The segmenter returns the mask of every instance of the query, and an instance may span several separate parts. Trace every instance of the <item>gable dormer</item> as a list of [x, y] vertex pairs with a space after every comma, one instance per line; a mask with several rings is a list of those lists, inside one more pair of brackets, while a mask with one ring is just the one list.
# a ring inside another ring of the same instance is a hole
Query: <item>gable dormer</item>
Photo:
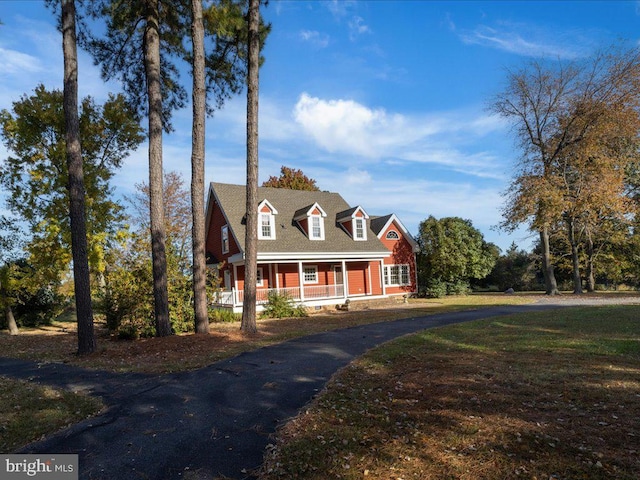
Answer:
[[341, 227], [351, 236], [354, 241], [367, 241], [367, 221], [370, 217], [361, 206], [357, 206], [348, 210], [338, 213], [336, 220]]
[[324, 220], [327, 216], [326, 213], [317, 202], [312, 205], [305, 207], [295, 212], [294, 219], [310, 240], [325, 240], [325, 233]]
[[278, 213], [271, 203], [265, 198], [258, 206], [258, 239], [276, 239], [275, 217]]

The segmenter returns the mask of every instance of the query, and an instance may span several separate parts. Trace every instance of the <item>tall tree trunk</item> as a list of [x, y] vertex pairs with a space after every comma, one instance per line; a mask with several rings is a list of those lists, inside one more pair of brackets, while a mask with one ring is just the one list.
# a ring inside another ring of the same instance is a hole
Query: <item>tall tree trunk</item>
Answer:
[[9, 277], [8, 267], [6, 266], [1, 269], [2, 280], [0, 280], [0, 298], [4, 307], [4, 311], [5, 321], [10, 335], [15, 335], [19, 334], [19, 330], [13, 314], [7, 290], [7, 285], [9, 282], [8, 276]]
[[66, 146], [70, 210], [71, 241], [73, 262], [75, 297], [78, 329], [78, 354], [83, 355], [95, 352], [96, 346], [91, 298], [90, 277], [86, 231], [83, 163], [79, 131], [78, 104], [78, 81], [75, 0], [62, 0], [62, 19], [64, 71], [63, 102], [64, 106], [66, 135]]
[[549, 240], [549, 230], [546, 226], [541, 229], [539, 233], [543, 250], [542, 255], [542, 264], [545, 283], [545, 293], [548, 295], [555, 295], [559, 293], [555, 277], [553, 265], [551, 259]]
[[205, 130], [206, 108], [204, 34], [202, 6], [201, 0], [192, 0], [192, 32], [193, 54], [193, 114], [192, 137], [192, 155], [191, 162], [192, 170], [191, 191], [192, 213], [192, 230], [193, 282], [195, 325], [196, 333], [209, 333], [209, 325], [206, 290], [205, 220], [204, 208], [205, 162]]
[[586, 271], [587, 283], [587, 292], [595, 292], [595, 265], [594, 267], [595, 260], [594, 247], [593, 240], [589, 231], [587, 233], [587, 244], [586, 248], [587, 252], [587, 267]]
[[146, 26], [144, 38], [144, 57], [149, 107], [149, 186], [150, 208], [150, 227], [151, 231], [154, 309], [157, 336], [166, 336], [171, 335], [168, 295], [166, 251], [165, 241], [166, 237], [164, 216], [163, 181], [162, 133], [163, 129], [162, 114], [162, 102], [160, 66], [159, 0], [147, 0], [147, 11]]
[[573, 294], [583, 294], [582, 285], [582, 281], [580, 273], [579, 254], [577, 242], [575, 234], [575, 223], [574, 219], [567, 219], [568, 240], [570, 244], [572, 261], [572, 275], [574, 287]]
[[4, 312], [5, 316], [5, 320], [7, 324], [10, 335], [15, 335], [19, 334], [19, 330], [13, 314], [12, 309], [9, 303], [5, 303]]
[[247, 100], [247, 135], [246, 212], [245, 255], [245, 275], [243, 309], [241, 325], [241, 330], [246, 333], [253, 333], [257, 332], [256, 317], [257, 250], [258, 204], [257, 199], [258, 177], [258, 132], [259, 56], [260, 46], [259, 42], [260, 6], [260, 0], [250, 0], [248, 15], [248, 59]]

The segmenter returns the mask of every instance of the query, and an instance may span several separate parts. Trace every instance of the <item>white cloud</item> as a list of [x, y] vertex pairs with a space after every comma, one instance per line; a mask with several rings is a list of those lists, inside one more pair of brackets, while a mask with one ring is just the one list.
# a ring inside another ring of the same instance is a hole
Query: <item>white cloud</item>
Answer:
[[360, 169], [354, 167], [350, 167], [344, 175], [344, 181], [348, 187], [352, 188], [355, 187], [363, 187], [372, 183], [372, 178], [368, 171]]
[[359, 16], [353, 16], [351, 20], [350, 20], [348, 24], [350, 33], [350, 39], [353, 40], [359, 36], [368, 33], [372, 33], [370, 28], [366, 25], [363, 18]]
[[466, 112], [436, 114], [416, 116], [390, 113], [383, 109], [372, 109], [353, 100], [325, 100], [303, 93], [294, 107], [293, 119], [319, 147], [330, 153], [351, 155], [359, 157], [356, 161], [364, 162], [374, 160], [401, 163], [411, 162], [435, 164], [457, 172], [489, 178], [504, 178], [503, 169], [495, 168], [499, 162], [493, 153], [482, 151], [466, 152], [463, 147], [473, 140], [504, 128], [504, 123], [494, 117]]
[[329, 45], [330, 41], [329, 35], [321, 33], [317, 31], [304, 30], [300, 32], [300, 37], [303, 41], [307, 42], [317, 49], [325, 48]]
[[355, 0], [332, 0], [326, 4], [328, 9], [334, 17], [334, 18], [339, 19], [346, 16], [351, 8], [355, 6], [356, 4]]
[[567, 30], [563, 31], [553, 30], [547, 27], [540, 27], [523, 23], [501, 22], [494, 26], [480, 25], [471, 30], [457, 29], [458, 35], [465, 44], [479, 45], [497, 49], [523, 56], [534, 57], [548, 57], [566, 59], [573, 59], [582, 57], [588, 54], [593, 44], [593, 36], [585, 32]]
[[20, 73], [31, 73], [41, 71], [41, 65], [39, 60], [35, 57], [18, 51], [2, 48], [0, 48], [0, 70], [2, 76], [13, 75]]

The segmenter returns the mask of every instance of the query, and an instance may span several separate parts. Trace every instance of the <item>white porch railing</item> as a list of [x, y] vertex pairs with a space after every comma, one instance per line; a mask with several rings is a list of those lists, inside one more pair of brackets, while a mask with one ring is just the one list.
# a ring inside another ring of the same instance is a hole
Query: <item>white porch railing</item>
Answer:
[[[256, 303], [267, 303], [269, 294], [274, 293], [281, 295], [285, 295], [295, 301], [319, 300], [344, 297], [344, 285], [324, 285], [304, 286], [302, 290], [303, 296], [302, 298], [300, 287], [278, 288], [262, 289], [258, 288], [256, 292]], [[244, 290], [231, 290], [229, 291], [222, 291], [216, 292], [215, 304], [222, 306], [238, 306], [243, 303], [244, 295]]]

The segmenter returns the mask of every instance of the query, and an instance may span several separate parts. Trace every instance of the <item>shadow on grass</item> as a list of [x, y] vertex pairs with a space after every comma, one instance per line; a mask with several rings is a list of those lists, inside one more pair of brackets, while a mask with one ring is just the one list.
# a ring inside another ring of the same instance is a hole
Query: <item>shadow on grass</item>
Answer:
[[640, 478], [640, 436], [637, 431], [637, 419], [640, 414], [640, 380], [638, 339], [640, 335], [640, 306], [566, 310], [504, 317], [427, 331], [388, 344], [369, 353], [338, 374], [315, 406], [283, 428], [278, 437], [278, 446], [267, 457], [263, 478], [355, 478], [408, 478], [439, 479], [548, 478], [625, 479]]

